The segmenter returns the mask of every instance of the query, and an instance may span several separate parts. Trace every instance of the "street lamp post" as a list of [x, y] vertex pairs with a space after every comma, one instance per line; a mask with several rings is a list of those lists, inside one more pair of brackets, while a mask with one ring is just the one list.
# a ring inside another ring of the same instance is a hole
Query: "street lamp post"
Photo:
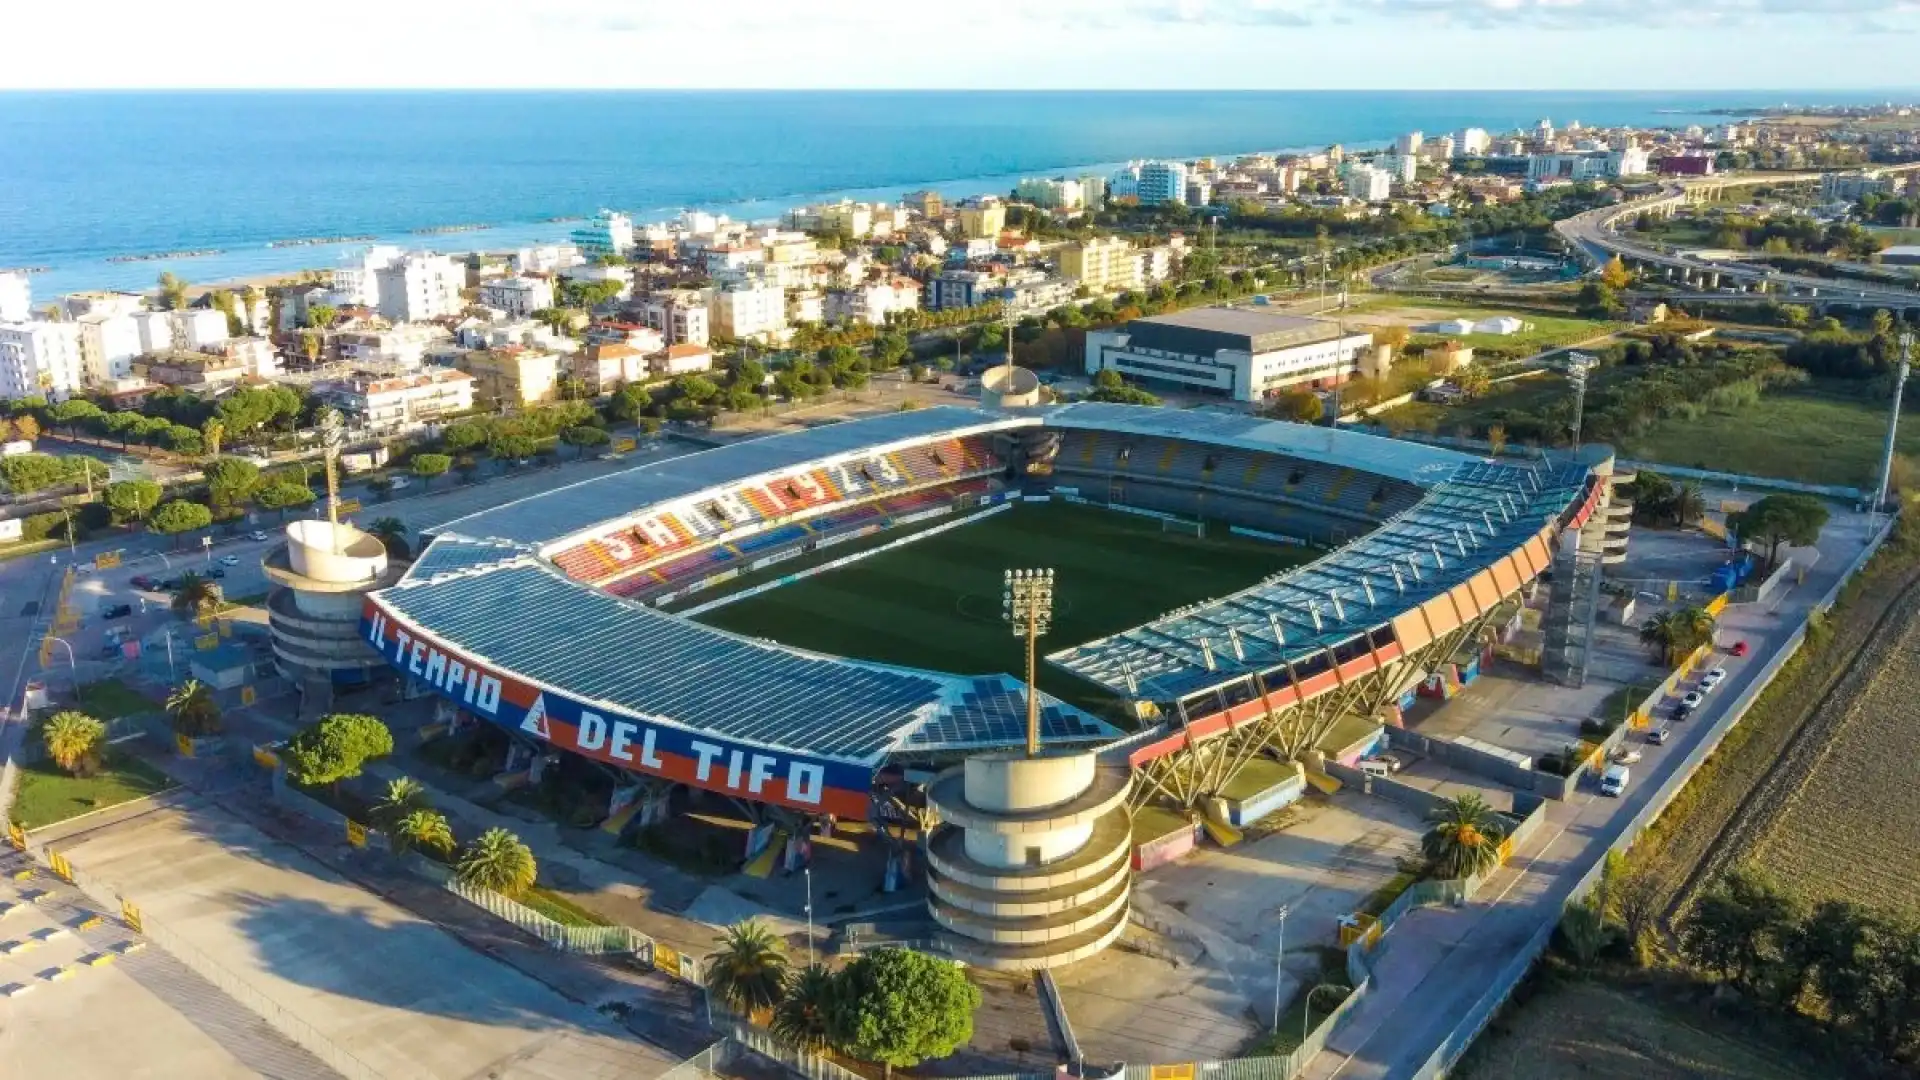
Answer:
[[77, 664], [74, 651], [70, 643], [63, 638], [58, 636], [49, 635], [47, 639], [50, 642], [57, 642], [66, 649], [69, 659], [70, 671], [73, 680], [75, 696], [77, 701], [82, 698], [81, 686], [77, 673]]
[[1027, 753], [1030, 758], [1039, 755], [1039, 712], [1036, 681], [1036, 639], [1046, 633], [1050, 627], [1054, 595], [1054, 571], [1050, 568], [1036, 569], [1006, 570], [1004, 577], [1003, 617], [1016, 637], [1024, 637], [1026, 645]]
[[1281, 991], [1283, 980], [1284, 934], [1285, 922], [1289, 912], [1289, 906], [1282, 904], [1278, 911], [1278, 940], [1276, 945], [1274, 1002], [1273, 1011], [1274, 1016], [1272, 1030], [1277, 1036], [1280, 1021], [1281, 1003]]
[[815, 951], [815, 940], [810, 866], [802, 868], [805, 882], [806, 896], [805, 912], [808, 920], [807, 936], [809, 955], [809, 966], [814, 966], [817, 962]]
[[1584, 400], [1589, 372], [1595, 364], [1596, 358], [1588, 354], [1575, 352], [1568, 355], [1568, 373], [1575, 392], [1575, 403], [1572, 427], [1572, 446], [1577, 451], [1580, 444], [1583, 421]]

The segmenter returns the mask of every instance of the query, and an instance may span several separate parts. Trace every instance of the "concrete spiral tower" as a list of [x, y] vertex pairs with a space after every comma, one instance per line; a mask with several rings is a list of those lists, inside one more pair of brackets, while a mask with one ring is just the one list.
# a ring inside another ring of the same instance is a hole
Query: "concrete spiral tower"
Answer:
[[1093, 753], [1061, 752], [1033, 756], [1013, 751], [980, 755], [938, 776], [928, 790], [929, 802], [944, 823], [932, 833], [928, 846], [930, 912], [945, 930], [944, 941], [956, 957], [972, 965], [995, 970], [1030, 971], [1061, 966], [1098, 953], [1122, 933], [1129, 917], [1131, 822], [1126, 800], [1132, 778], [1124, 764], [1102, 765]]
[[287, 544], [269, 553], [263, 567], [274, 586], [266, 603], [276, 664], [291, 681], [303, 685], [365, 682], [383, 661], [360, 636], [359, 623], [366, 593], [392, 583], [399, 575], [399, 567], [390, 567], [383, 541], [348, 524], [324, 520], [298, 520], [287, 525]]

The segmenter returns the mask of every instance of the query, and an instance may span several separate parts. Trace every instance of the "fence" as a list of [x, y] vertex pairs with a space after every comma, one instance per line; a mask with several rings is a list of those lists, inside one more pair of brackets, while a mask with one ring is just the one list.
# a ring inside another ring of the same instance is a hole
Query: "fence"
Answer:
[[[1709, 730], [1708, 736], [1693, 746], [1676, 770], [1667, 776], [1645, 803], [1617, 832], [1607, 849], [1624, 853], [1657, 819], [1694, 774], [1805, 642], [1806, 622], [1802, 623], [1767, 662], [1756, 679], [1740, 694]], [[1509, 997], [1551, 940], [1559, 920], [1550, 918], [1530, 937], [1419, 1070], [1413, 1074], [1415, 1080], [1436, 1080], [1459, 1058]], [[1847, 583], [1861, 570], [1890, 534], [1894, 521], [1889, 521], [1839, 577], [1832, 588], [1812, 608], [1821, 613], [1831, 607]], [[1566, 901], [1585, 896], [1597, 884], [1605, 865], [1604, 857], [1597, 859], [1569, 890]]]
[[557, 950], [587, 955], [620, 954], [635, 954], [651, 963], [653, 939], [629, 927], [616, 925], [578, 926], [563, 924], [497, 892], [461, 882], [458, 878], [449, 876], [443, 887], [448, 891], [529, 933]]
[[[349, 1080], [385, 1080], [383, 1074], [241, 978], [159, 924], [147, 913], [141, 912], [138, 931], [189, 969], [265, 1021], [268, 1025]], [[60, 860], [67, 873], [62, 875], [97, 905], [109, 913], [140, 909], [105, 883], [92, 878], [66, 860]], [[27, 850], [36, 860], [50, 867], [55, 866], [55, 853], [44, 845], [29, 840]]]

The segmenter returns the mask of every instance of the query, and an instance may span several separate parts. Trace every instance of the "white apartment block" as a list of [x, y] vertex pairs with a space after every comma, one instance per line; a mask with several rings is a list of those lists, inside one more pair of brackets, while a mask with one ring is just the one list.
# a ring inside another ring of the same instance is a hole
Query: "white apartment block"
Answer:
[[510, 258], [510, 266], [514, 274], [553, 273], [582, 261], [577, 249], [570, 245], [548, 245], [536, 247], [521, 248]]
[[544, 277], [513, 276], [489, 280], [480, 286], [479, 298], [482, 305], [500, 310], [514, 317], [525, 317], [535, 311], [554, 307], [554, 293], [552, 283]]
[[283, 372], [277, 351], [269, 340], [259, 337], [241, 337], [230, 339], [206, 351], [240, 362], [245, 367], [247, 375], [270, 381], [279, 377]]
[[1424, 133], [1420, 131], [1413, 131], [1397, 137], [1394, 144], [1393, 151], [1396, 156], [1409, 158], [1417, 156], [1420, 152], [1424, 143]]
[[129, 314], [88, 314], [74, 320], [79, 329], [84, 379], [91, 385], [109, 384], [132, 377], [132, 360], [143, 353], [140, 324]]
[[1125, 238], [1109, 237], [1089, 240], [1061, 248], [1058, 265], [1063, 276], [1077, 280], [1095, 294], [1141, 289], [1145, 283], [1140, 253]]
[[906, 278], [895, 278], [890, 280], [863, 283], [827, 294], [824, 314], [826, 322], [854, 322], [877, 326], [884, 326], [891, 313], [918, 310], [922, 289], [917, 282]]
[[357, 379], [334, 389], [331, 396], [341, 408], [375, 429], [389, 430], [469, 411], [474, 407], [474, 377], [465, 372], [442, 367], [410, 375], [381, 379]]
[[703, 258], [705, 272], [711, 276], [727, 271], [733, 271], [764, 264], [767, 260], [767, 251], [758, 245], [717, 245], [706, 249]]
[[1620, 178], [1646, 175], [1650, 170], [1649, 152], [1637, 146], [1627, 146], [1621, 149], [1609, 151], [1607, 155], [1607, 171], [1610, 176]]
[[211, 309], [188, 309], [171, 312], [175, 326], [174, 339], [185, 348], [193, 350], [202, 350], [228, 341], [231, 337], [229, 324], [224, 313]]
[[767, 339], [781, 335], [787, 327], [787, 307], [785, 291], [779, 287], [747, 285], [709, 290], [707, 302], [711, 331], [715, 335], [736, 340]]
[[74, 323], [36, 321], [0, 324], [0, 398], [11, 399], [34, 396], [62, 399], [81, 390], [84, 385], [84, 367], [80, 346], [80, 327]]
[[1466, 128], [1460, 131], [1456, 139], [1456, 152], [1463, 156], [1484, 156], [1493, 144], [1489, 132], [1481, 128]]
[[1412, 155], [1395, 154], [1384, 156], [1380, 161], [1378, 167], [1389, 173], [1394, 180], [1403, 184], [1415, 182], [1417, 174], [1418, 160]]
[[1184, 163], [1171, 161], [1147, 161], [1138, 166], [1136, 197], [1142, 206], [1183, 203], [1187, 200], [1188, 170]]
[[329, 282], [329, 289], [336, 306], [362, 306], [376, 309], [380, 304], [380, 288], [378, 273], [402, 256], [401, 248], [389, 245], [380, 245], [365, 249], [350, 257], [350, 261], [334, 269]]
[[1347, 172], [1345, 182], [1346, 192], [1350, 197], [1367, 202], [1380, 202], [1389, 199], [1393, 177], [1387, 171], [1363, 164], [1355, 164]]
[[405, 254], [387, 266], [376, 271], [380, 314], [392, 322], [419, 322], [459, 313], [465, 306], [460, 294], [465, 284], [465, 267], [450, 256], [422, 252]]
[[449, 338], [449, 332], [441, 326], [432, 324], [406, 324], [383, 330], [348, 331], [335, 335], [333, 343], [341, 359], [349, 364], [377, 364], [407, 370], [417, 370], [425, 364], [427, 351], [436, 344]]
[[570, 238], [582, 254], [590, 258], [597, 256], [624, 256], [635, 247], [634, 228], [631, 218], [624, 214], [603, 209], [593, 218], [572, 232]]
[[1016, 198], [1042, 208], [1051, 209], [1079, 209], [1087, 203], [1081, 181], [1061, 178], [1027, 178], [1018, 182], [1015, 192]]
[[20, 272], [0, 272], [0, 323], [26, 322], [31, 316], [31, 287], [28, 275]]
[[652, 367], [657, 374], [673, 376], [711, 371], [714, 365], [714, 356], [710, 349], [702, 345], [681, 344], [671, 346], [654, 357]]
[[655, 293], [644, 298], [640, 305], [640, 315], [645, 325], [659, 331], [669, 345], [680, 344], [709, 344], [711, 322], [706, 300], [697, 293], [685, 291]]

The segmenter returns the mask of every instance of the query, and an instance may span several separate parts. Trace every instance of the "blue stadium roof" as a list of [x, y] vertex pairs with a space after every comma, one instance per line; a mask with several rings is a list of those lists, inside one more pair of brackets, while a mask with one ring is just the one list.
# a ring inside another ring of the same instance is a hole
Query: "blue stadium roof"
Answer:
[[1201, 409], [1186, 410], [1102, 403], [1081, 403], [1039, 411], [1049, 426], [1094, 428], [1098, 430], [1199, 441], [1222, 446], [1283, 454], [1309, 461], [1347, 467], [1428, 487], [1446, 480], [1462, 463], [1476, 459], [1457, 451], [1339, 428], [1267, 420], [1239, 413]]
[[1282, 572], [1230, 596], [1197, 604], [1139, 627], [1048, 655], [1050, 663], [1130, 698], [1169, 701], [1305, 659], [1367, 631], [1473, 577], [1495, 556], [1513, 551], [1581, 495], [1587, 466], [1545, 461], [1522, 464], [1491, 463], [1452, 455], [1458, 461], [1419, 503], [1364, 536], [1308, 564]]
[[[520, 676], [630, 713], [761, 745], [874, 765], [899, 749], [920, 753], [1016, 745], [1025, 739], [1024, 698], [1003, 676], [972, 678], [844, 660], [728, 633], [579, 585], [530, 557], [520, 558], [406, 580], [378, 594], [393, 612], [483, 660]], [[1107, 743], [1122, 733], [1104, 722], [1043, 694], [1043, 736], [1054, 742]], [[421, 562], [442, 560], [441, 545], [451, 545], [464, 558], [475, 545], [441, 538], [430, 547]], [[584, 648], [582, 642], [619, 643]]]
[[447, 537], [435, 541], [415, 559], [402, 580], [416, 582], [433, 579], [448, 573], [478, 568], [511, 560], [532, 552], [526, 546], [505, 541], [468, 539]]
[[753, 439], [643, 465], [581, 481], [449, 521], [425, 532], [548, 545], [657, 504], [844, 454], [903, 442], [1023, 423], [998, 412], [944, 406], [839, 422], [802, 431]]

